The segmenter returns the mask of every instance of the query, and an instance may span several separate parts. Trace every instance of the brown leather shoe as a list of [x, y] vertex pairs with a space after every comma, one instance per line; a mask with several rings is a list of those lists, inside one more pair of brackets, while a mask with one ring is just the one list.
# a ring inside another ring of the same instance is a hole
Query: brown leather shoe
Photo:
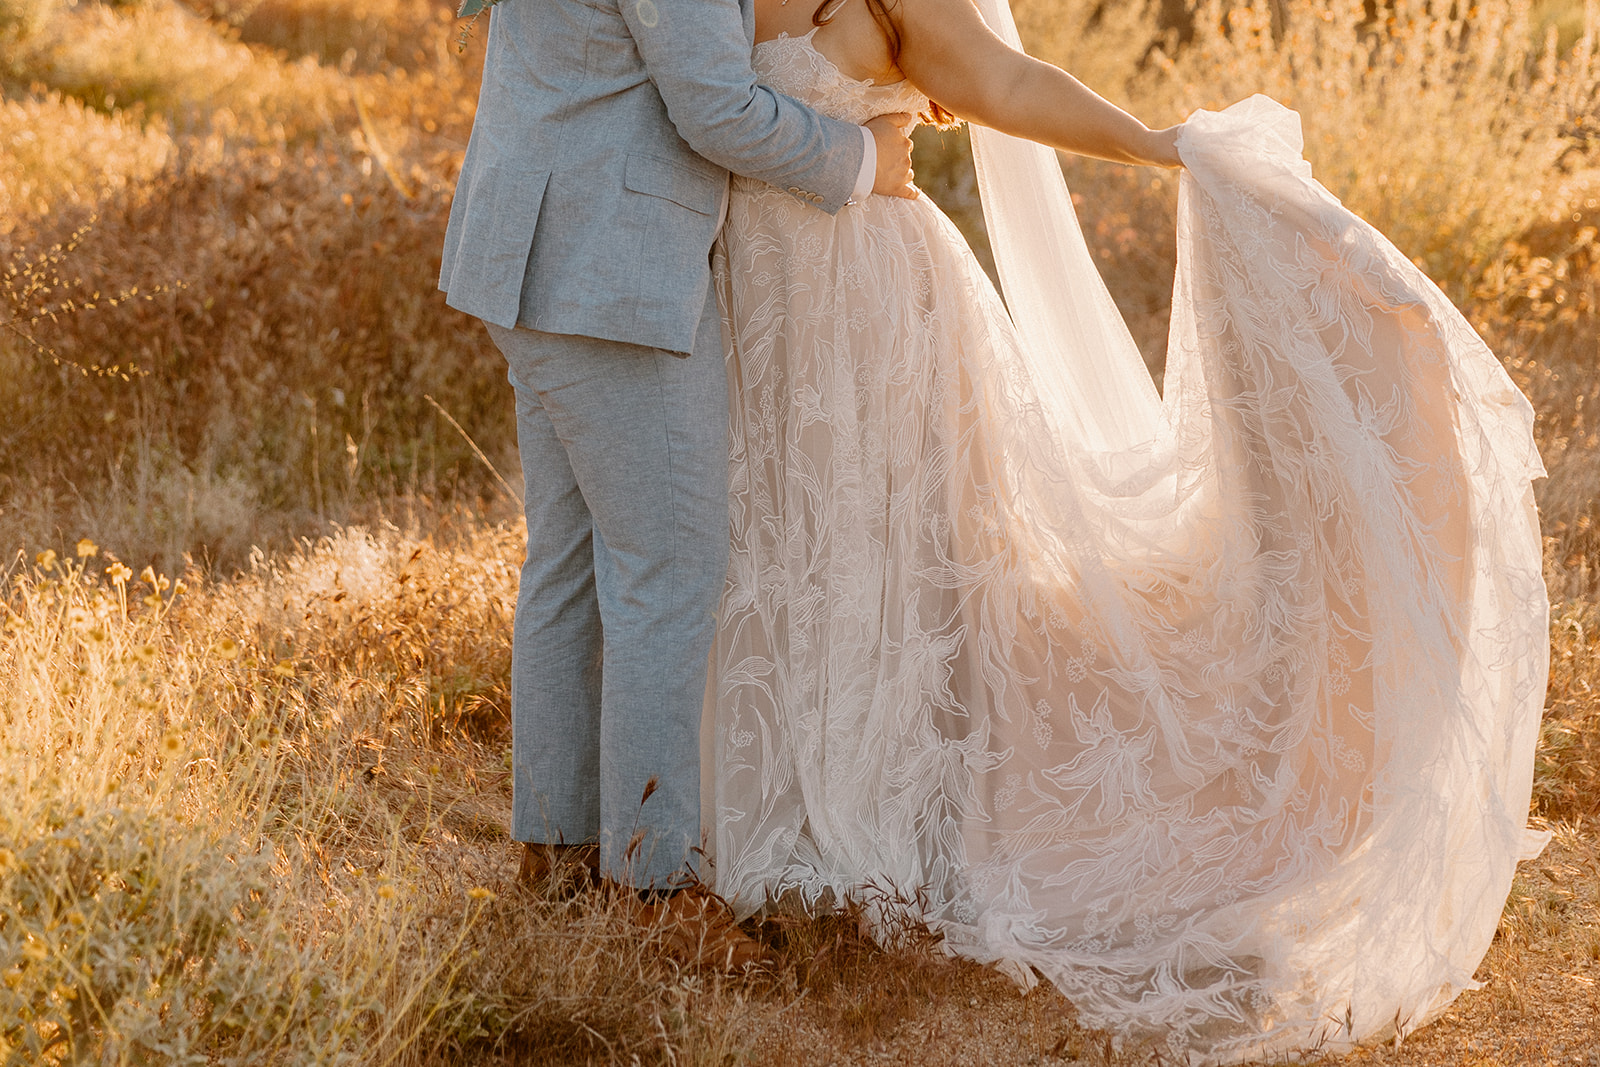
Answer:
[[534, 891], [550, 891], [560, 897], [570, 897], [583, 889], [598, 885], [600, 881], [598, 846], [591, 844], [570, 845], [524, 842], [517, 882], [523, 888]]
[[738, 927], [728, 902], [703, 886], [694, 885], [639, 905], [633, 920], [647, 935], [659, 937], [668, 954], [682, 964], [727, 973], [743, 972], [769, 963], [771, 958], [767, 950]]

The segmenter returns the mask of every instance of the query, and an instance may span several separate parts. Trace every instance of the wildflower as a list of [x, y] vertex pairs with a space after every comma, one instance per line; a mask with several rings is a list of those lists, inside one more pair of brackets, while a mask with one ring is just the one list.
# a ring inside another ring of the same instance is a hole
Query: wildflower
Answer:
[[386, 883], [379, 886], [377, 890], [377, 894], [381, 899], [390, 900], [396, 896], [396, 891], [392, 885]]
[[497, 899], [497, 894], [485, 887], [477, 886], [470, 889], [467, 894], [472, 900], [487, 901], [491, 901]]
[[226, 661], [232, 661], [237, 659], [241, 653], [242, 648], [238, 642], [231, 637], [225, 637], [212, 646], [212, 652], [220, 658]]
[[36, 938], [31, 935], [26, 935], [26, 940], [22, 948], [22, 955], [27, 959], [38, 961], [44, 960], [48, 955], [48, 948]]
[[116, 586], [122, 586], [133, 576], [131, 569], [119, 561], [107, 568], [106, 574]]
[[181, 752], [183, 747], [181, 738], [176, 731], [168, 731], [161, 740], [161, 752], [168, 757], [175, 757]]
[[146, 565], [140, 573], [140, 580], [153, 587], [157, 586], [157, 577], [151, 565]]
[[57, 559], [57, 553], [52, 549], [46, 549], [36, 554], [35, 561], [39, 568], [46, 572], [54, 571]]
[[87, 609], [81, 606], [75, 605], [67, 609], [66, 616], [66, 621], [73, 629], [82, 629], [88, 626], [91, 620], [91, 616]]
[[188, 591], [188, 587], [184, 581], [178, 580], [173, 589], [174, 596], [180, 596], [184, 594]]
[[93, 557], [99, 552], [98, 547], [89, 539], [87, 537], [80, 539], [76, 546], [76, 554], [80, 559]]
[[22, 632], [26, 627], [26, 623], [21, 616], [13, 612], [9, 612], [3, 628], [9, 633], [16, 634]]
[[91, 642], [96, 645], [104, 645], [109, 639], [109, 633], [103, 626], [97, 626], [87, 631], [86, 635]]
[[163, 602], [159, 593], [153, 593], [143, 598], [143, 602], [148, 606], [154, 608], [159, 608]]
[[145, 642], [134, 647], [132, 654], [137, 661], [144, 664], [148, 664], [154, 661], [158, 654], [159, 650], [153, 643]]
[[15, 867], [20, 866], [19, 862], [14, 852], [7, 848], [0, 847], [0, 873], [3, 873]]
[[296, 669], [292, 660], [281, 660], [272, 668], [272, 672], [275, 676], [287, 679], [293, 679], [296, 675]]

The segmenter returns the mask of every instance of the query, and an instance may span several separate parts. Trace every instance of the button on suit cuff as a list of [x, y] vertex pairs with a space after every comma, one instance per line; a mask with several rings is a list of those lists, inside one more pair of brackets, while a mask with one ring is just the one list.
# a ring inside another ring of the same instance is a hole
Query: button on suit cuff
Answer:
[[860, 171], [851, 197], [847, 204], [856, 204], [872, 194], [875, 182], [877, 157], [876, 142], [872, 133], [866, 126], [858, 127], [863, 135], [864, 152]]

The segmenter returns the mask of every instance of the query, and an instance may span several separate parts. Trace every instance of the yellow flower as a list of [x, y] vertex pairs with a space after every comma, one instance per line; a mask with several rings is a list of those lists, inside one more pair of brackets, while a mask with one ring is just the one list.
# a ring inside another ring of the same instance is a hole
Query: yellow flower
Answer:
[[75, 629], [81, 629], [87, 627], [91, 620], [91, 615], [85, 607], [75, 605], [67, 609], [66, 618], [67, 624]]
[[104, 627], [97, 626], [87, 631], [87, 636], [91, 642], [97, 645], [101, 645], [105, 643], [109, 640], [109, 635], [107, 631]]
[[241, 653], [242, 649], [239, 643], [231, 637], [224, 637], [212, 647], [213, 654], [226, 661], [232, 661], [237, 659]]
[[132, 570], [119, 561], [114, 563], [106, 569], [106, 574], [116, 586], [120, 586], [126, 583], [132, 576]]
[[140, 580], [152, 586], [153, 587], [157, 585], [157, 577], [152, 566], [148, 565], [140, 572]]
[[144, 603], [148, 606], [154, 608], [159, 608], [163, 602], [159, 593], [154, 593], [143, 598]]
[[478, 886], [470, 889], [467, 894], [472, 900], [491, 901], [498, 898], [496, 893], [484, 887]]
[[35, 561], [41, 570], [48, 572], [53, 571], [55, 567], [57, 559], [57, 555], [55, 551], [51, 549], [46, 549], [36, 554]]
[[16, 855], [9, 849], [0, 847], [0, 874], [8, 870], [19, 865]]
[[161, 749], [164, 755], [171, 757], [178, 755], [183, 747], [181, 738], [176, 731], [169, 731], [163, 737], [161, 743]]
[[188, 591], [185, 581], [179, 580], [176, 584], [173, 589], [174, 596], [180, 596], [184, 594]]
[[134, 658], [141, 663], [149, 664], [157, 657], [159, 650], [154, 644], [146, 642], [135, 646], [132, 653]]
[[282, 678], [291, 679], [296, 676], [296, 669], [292, 660], [281, 660], [271, 669], [274, 675]]
[[396, 896], [396, 892], [393, 886], [388, 884], [383, 884], [378, 887], [377, 894], [381, 899], [388, 900], [392, 899]]
[[76, 553], [79, 558], [89, 558], [98, 554], [98, 547], [87, 537], [80, 539], [76, 546]]

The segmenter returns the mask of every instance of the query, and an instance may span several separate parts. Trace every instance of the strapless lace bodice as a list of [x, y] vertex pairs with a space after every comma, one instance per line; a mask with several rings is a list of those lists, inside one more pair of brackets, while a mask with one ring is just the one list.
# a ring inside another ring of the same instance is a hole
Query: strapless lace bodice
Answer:
[[753, 66], [761, 82], [810, 106], [820, 113], [852, 123], [861, 124], [878, 115], [900, 112], [919, 113], [927, 109], [928, 99], [906, 80], [884, 85], [849, 77], [814, 46], [814, 30], [797, 38], [786, 34], [757, 44], [754, 51]]

